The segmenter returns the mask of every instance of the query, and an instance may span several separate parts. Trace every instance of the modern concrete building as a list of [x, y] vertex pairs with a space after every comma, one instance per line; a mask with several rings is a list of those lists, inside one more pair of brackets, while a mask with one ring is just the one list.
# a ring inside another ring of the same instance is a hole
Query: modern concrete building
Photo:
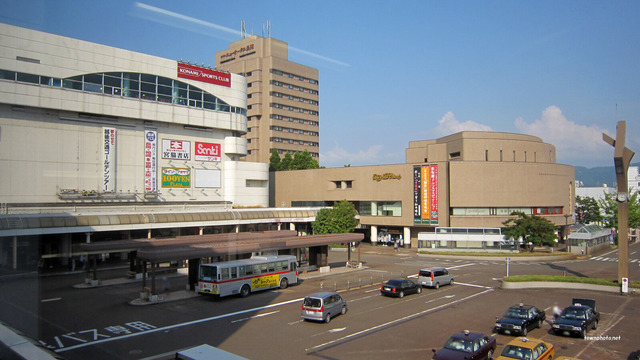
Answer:
[[272, 150], [276, 149], [282, 155], [288, 152], [294, 153], [306, 150], [317, 160], [319, 156], [319, 93], [318, 70], [288, 60], [288, 43], [270, 37], [264, 38], [254, 34], [230, 44], [229, 48], [216, 53], [216, 64], [225, 70], [245, 76], [247, 80], [247, 112], [248, 128], [246, 133], [241, 136], [247, 140], [247, 152], [246, 161], [268, 163]]
[[[419, 243], [419, 233], [433, 233], [436, 227], [479, 228], [500, 228], [514, 210], [542, 216], [561, 228], [574, 223], [574, 167], [556, 163], [555, 147], [534, 136], [493, 132], [462, 132], [434, 140], [412, 141], [406, 151], [406, 164], [401, 164], [274, 172], [272, 205], [277, 207], [330, 205], [335, 201], [347, 200], [354, 203], [359, 212], [361, 225], [372, 241], [402, 240], [413, 247], [434, 247], [430, 242]], [[454, 243], [438, 243], [438, 247], [460, 247]]]
[[239, 160], [247, 154], [247, 140], [241, 137], [247, 133], [247, 79], [241, 75], [4, 24], [0, 25], [0, 266], [10, 268], [32, 268], [43, 260], [64, 264], [81, 256], [75, 245], [97, 241], [164, 237], [181, 235], [268, 230], [295, 227], [287, 223], [307, 222], [314, 217], [314, 210], [300, 210], [272, 212], [258, 209], [268, 206], [268, 164]]

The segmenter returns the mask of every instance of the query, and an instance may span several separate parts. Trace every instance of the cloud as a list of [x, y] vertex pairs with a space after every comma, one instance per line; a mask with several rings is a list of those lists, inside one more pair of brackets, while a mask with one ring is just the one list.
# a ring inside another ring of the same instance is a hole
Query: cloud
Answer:
[[595, 126], [581, 125], [567, 119], [558, 106], [550, 106], [542, 112], [542, 118], [528, 124], [523, 118], [515, 119], [514, 124], [519, 131], [523, 133], [540, 137], [543, 141], [556, 147], [557, 162], [578, 166], [599, 166], [612, 159], [613, 149], [602, 140], [602, 132], [615, 136], [615, 132], [612, 134], [606, 130]]
[[355, 166], [362, 165], [370, 165], [379, 164], [379, 162], [383, 145], [375, 145], [371, 146], [365, 150], [361, 150], [354, 153], [350, 153], [345, 149], [336, 144], [333, 148], [325, 152], [321, 152], [320, 157], [320, 165], [327, 167], [338, 167], [346, 165], [351, 165]]
[[[236, 39], [241, 39], [242, 32], [223, 26], [160, 8], [140, 2], [135, 2], [133, 9], [133, 15], [152, 21], [178, 28], [225, 40]], [[304, 55], [327, 62], [345, 67], [351, 66], [347, 63], [311, 52], [290, 46], [287, 48], [293, 52], [297, 52]]]
[[445, 136], [463, 131], [493, 131], [491, 127], [487, 125], [485, 125], [472, 121], [461, 122], [457, 120], [453, 112], [449, 111], [438, 121], [438, 125], [435, 130], [438, 136]]

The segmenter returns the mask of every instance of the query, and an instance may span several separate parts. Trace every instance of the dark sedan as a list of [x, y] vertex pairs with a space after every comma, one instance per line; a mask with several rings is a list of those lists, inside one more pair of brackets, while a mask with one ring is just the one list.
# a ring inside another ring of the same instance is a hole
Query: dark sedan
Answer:
[[502, 318], [497, 319], [494, 327], [494, 331], [499, 333], [526, 336], [529, 331], [535, 328], [540, 328], [545, 320], [546, 316], [545, 312], [538, 309], [536, 306], [520, 304], [511, 307], [506, 311]]
[[396, 280], [398, 279], [394, 279], [388, 281], [380, 287], [380, 291], [382, 295], [399, 297], [401, 298], [408, 294], [416, 293], [420, 294], [422, 291], [422, 286], [419, 285], [410, 280], [406, 279]]
[[596, 311], [595, 300], [589, 299], [573, 299], [572, 305], [564, 309], [558, 318], [553, 322], [552, 327], [554, 334], [559, 335], [567, 335], [576, 334], [582, 338], [585, 338], [587, 332], [591, 329], [597, 329], [598, 323], [600, 319], [600, 315], [598, 311]]
[[433, 349], [434, 354], [433, 359], [442, 360], [452, 360], [465, 359], [478, 360], [491, 359], [496, 349], [496, 341], [495, 337], [486, 335], [481, 333], [473, 333], [466, 330], [464, 332], [452, 335], [447, 341], [442, 349], [437, 351]]

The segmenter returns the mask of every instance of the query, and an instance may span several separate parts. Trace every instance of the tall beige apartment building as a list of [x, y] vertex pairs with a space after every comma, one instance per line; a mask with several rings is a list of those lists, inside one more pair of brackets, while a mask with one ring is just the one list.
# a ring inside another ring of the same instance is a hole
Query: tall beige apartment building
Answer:
[[306, 150], [317, 160], [319, 156], [319, 93], [318, 70], [288, 60], [288, 43], [273, 38], [251, 35], [230, 44], [228, 49], [216, 53], [216, 66], [230, 72], [240, 74], [247, 78], [247, 117], [248, 123], [247, 134], [241, 135], [247, 139], [247, 152], [246, 161], [268, 163], [272, 150], [276, 148], [282, 157], [287, 152], [296, 153]]

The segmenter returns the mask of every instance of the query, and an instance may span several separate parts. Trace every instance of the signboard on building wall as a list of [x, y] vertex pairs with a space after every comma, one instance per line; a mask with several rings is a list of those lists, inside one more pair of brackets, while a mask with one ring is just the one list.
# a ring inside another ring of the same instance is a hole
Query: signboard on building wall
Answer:
[[108, 193], [115, 191], [116, 179], [116, 129], [114, 128], [104, 127], [102, 132], [103, 136], [103, 181], [102, 192]]
[[438, 224], [438, 165], [430, 165], [426, 166], [414, 167], [414, 223]]
[[168, 139], [162, 139], [162, 159], [186, 160], [190, 160], [190, 148], [191, 142], [187, 141], [174, 140]]
[[177, 62], [177, 74], [179, 78], [184, 78], [204, 82], [227, 87], [231, 87], [231, 76], [230, 74], [210, 69], [193, 65]]
[[191, 188], [191, 172], [189, 168], [162, 168], [162, 188]]
[[217, 162], [221, 162], [220, 152], [221, 154], [221, 145], [219, 144], [207, 143], [195, 142], [195, 153], [194, 157], [196, 161]]
[[157, 149], [158, 145], [157, 138], [157, 132], [152, 130], [145, 130], [144, 149], [144, 185], [145, 193], [157, 193]]
[[221, 170], [215, 169], [195, 169], [195, 188], [221, 188]]

